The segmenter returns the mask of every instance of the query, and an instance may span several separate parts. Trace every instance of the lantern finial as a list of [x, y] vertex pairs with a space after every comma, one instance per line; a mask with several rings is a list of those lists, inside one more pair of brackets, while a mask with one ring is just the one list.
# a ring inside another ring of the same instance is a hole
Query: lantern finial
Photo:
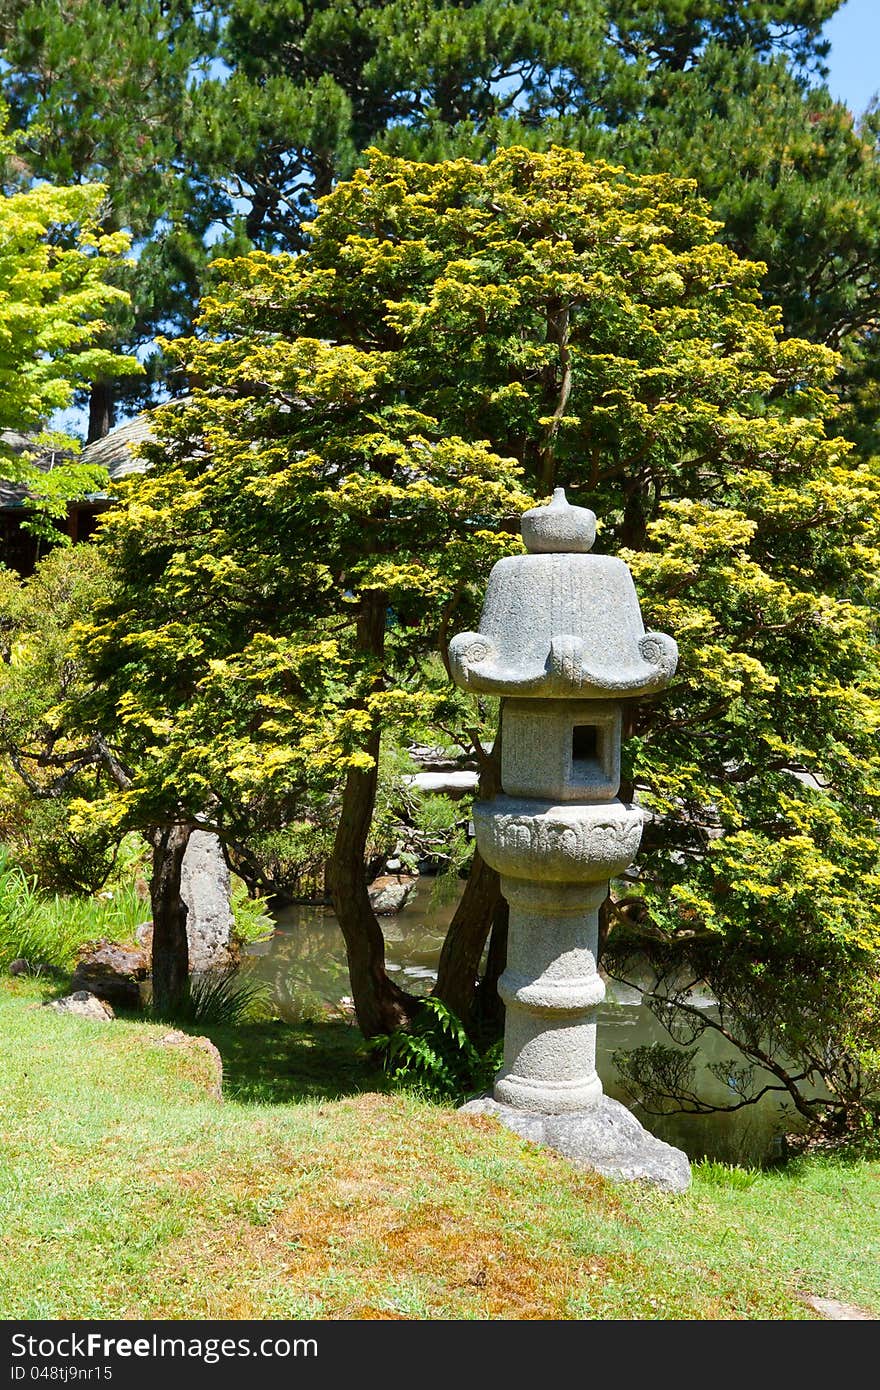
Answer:
[[521, 535], [529, 553], [585, 553], [591, 550], [596, 534], [596, 516], [591, 510], [572, 505], [567, 501], [564, 488], [559, 487], [554, 490], [551, 503], [526, 511], [521, 520]]

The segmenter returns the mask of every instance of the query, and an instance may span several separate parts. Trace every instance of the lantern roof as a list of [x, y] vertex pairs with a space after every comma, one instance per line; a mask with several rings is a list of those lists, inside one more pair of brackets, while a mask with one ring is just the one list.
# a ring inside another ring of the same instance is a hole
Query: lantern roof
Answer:
[[588, 509], [570, 505], [560, 487], [549, 504], [524, 513], [520, 527], [528, 553], [499, 560], [490, 574], [479, 631], [456, 635], [449, 647], [450, 667], [457, 686], [476, 693], [537, 698], [603, 698], [645, 695], [664, 688], [675, 672], [678, 656], [676, 641], [665, 634], [645, 631], [633, 580], [626, 563], [615, 557], [590, 554], [596, 531], [596, 516]]

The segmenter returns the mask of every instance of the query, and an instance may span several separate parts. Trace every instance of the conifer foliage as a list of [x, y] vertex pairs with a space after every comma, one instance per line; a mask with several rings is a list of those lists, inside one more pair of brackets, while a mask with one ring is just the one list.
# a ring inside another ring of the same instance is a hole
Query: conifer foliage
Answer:
[[381, 973], [381, 937], [365, 902], [362, 851], [380, 733], [437, 716], [443, 697], [425, 662], [460, 626], [471, 626], [490, 562], [514, 545], [512, 519], [527, 499], [560, 484], [601, 516], [600, 546], [632, 565], [649, 623], [674, 634], [683, 653], [678, 678], [662, 701], [632, 708], [624, 794], [636, 792], [651, 814], [637, 879], [617, 887], [610, 940], [689, 944], [750, 971], [751, 990], [782, 973], [793, 1019], [802, 979], [823, 981], [823, 994], [859, 984], [863, 1020], [880, 925], [877, 851], [880, 685], [876, 626], [880, 479], [825, 427], [838, 408], [830, 389], [838, 359], [826, 348], [783, 336], [779, 314], [761, 305], [762, 268], [725, 249], [693, 184], [664, 175], [638, 177], [570, 151], [509, 149], [488, 162], [418, 164], [379, 154], [323, 202], [303, 257], [256, 254], [221, 265], [196, 338], [169, 347], [200, 384], [189, 403], [162, 408], [151, 471], [106, 524], [105, 544], [122, 581], [118, 597], [87, 636], [109, 733], [136, 749], [140, 774], [107, 815], [158, 814], [172, 791], [201, 813], [224, 777], [242, 791], [286, 779], [346, 778], [333, 864], [360, 1019], [367, 1032], [386, 1032], [408, 1009]]

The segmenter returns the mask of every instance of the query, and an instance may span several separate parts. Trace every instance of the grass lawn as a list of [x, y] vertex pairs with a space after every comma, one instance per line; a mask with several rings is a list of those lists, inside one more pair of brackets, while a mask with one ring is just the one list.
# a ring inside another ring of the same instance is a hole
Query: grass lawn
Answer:
[[341, 1024], [299, 1030], [271, 1022], [212, 1032], [226, 1068], [224, 1103], [209, 1098], [211, 1060], [196, 1048], [158, 1046], [166, 1027], [136, 1022], [93, 1023], [40, 1010], [40, 982], [3, 979], [0, 987], [0, 1315], [4, 1318], [346, 1318], [803, 1319], [817, 1316], [802, 1300], [805, 1293], [852, 1302], [880, 1314], [880, 1162], [810, 1159], [761, 1175], [703, 1164], [688, 1194], [668, 1195], [583, 1174], [480, 1117], [464, 1117], [403, 1094], [382, 1094], [359, 1054], [357, 1033]]

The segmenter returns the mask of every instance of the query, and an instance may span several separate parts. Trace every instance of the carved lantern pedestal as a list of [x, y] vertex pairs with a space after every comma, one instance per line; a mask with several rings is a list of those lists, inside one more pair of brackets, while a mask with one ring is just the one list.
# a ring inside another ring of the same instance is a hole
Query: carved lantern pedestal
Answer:
[[570, 506], [559, 488], [550, 505], [525, 513], [521, 530], [529, 554], [500, 560], [491, 573], [479, 632], [458, 635], [449, 646], [455, 682], [466, 690], [502, 696], [502, 795], [473, 807], [477, 843], [484, 860], [499, 871], [510, 914], [507, 967], [498, 985], [506, 1006], [504, 1062], [491, 1097], [464, 1107], [495, 1114], [510, 1128], [553, 1147], [577, 1163], [619, 1177], [639, 1177], [679, 1191], [690, 1182], [686, 1155], [651, 1137], [626, 1108], [604, 1096], [595, 1066], [596, 1012], [606, 990], [597, 970], [598, 913], [611, 879], [634, 861], [642, 835], [642, 811], [619, 800], [622, 700], [662, 689], [675, 671], [678, 650], [670, 637], [645, 632], [631, 575], [622, 560], [589, 554], [595, 537], [595, 516], [585, 509]]

